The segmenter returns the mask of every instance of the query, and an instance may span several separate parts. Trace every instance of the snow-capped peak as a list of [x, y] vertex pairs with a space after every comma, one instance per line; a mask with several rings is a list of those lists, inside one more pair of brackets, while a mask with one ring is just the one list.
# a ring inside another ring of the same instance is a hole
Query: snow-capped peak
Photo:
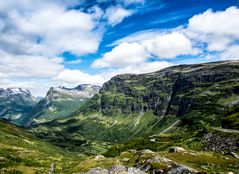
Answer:
[[51, 87], [47, 94], [48, 97], [57, 97], [62, 95], [66, 95], [74, 97], [86, 98], [90, 98], [93, 97], [94, 94], [98, 93], [100, 86], [94, 85], [85, 84], [81, 85], [76, 86], [78, 87], [72, 88], [67, 88], [62, 86], [56, 87]]
[[18, 88], [7, 88], [8, 89], [6, 90], [12, 94], [30, 94], [30, 91], [26, 89]]

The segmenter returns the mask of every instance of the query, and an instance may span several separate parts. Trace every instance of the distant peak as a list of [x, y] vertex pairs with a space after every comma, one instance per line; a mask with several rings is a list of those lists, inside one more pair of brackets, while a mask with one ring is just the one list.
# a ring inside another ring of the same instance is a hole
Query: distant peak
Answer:
[[7, 93], [9, 95], [22, 94], [27, 95], [31, 95], [31, 92], [29, 90], [18, 87], [13, 87], [9, 88], [2, 88], [0, 89], [1, 93]]

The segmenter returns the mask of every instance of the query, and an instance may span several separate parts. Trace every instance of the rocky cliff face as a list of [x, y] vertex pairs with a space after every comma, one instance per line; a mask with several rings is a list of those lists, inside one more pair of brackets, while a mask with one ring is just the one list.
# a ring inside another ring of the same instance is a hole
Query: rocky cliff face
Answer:
[[17, 124], [21, 124], [23, 120], [30, 116], [29, 115], [29, 114], [34, 106], [36, 105], [37, 101], [37, 100], [28, 90], [20, 88], [9, 88], [5, 89], [1, 88], [0, 91], [0, 118], [6, 119], [11, 122]]
[[136, 75], [128, 74], [115, 76], [111, 80], [104, 84], [100, 91], [99, 95], [96, 95], [87, 105], [82, 111], [85, 112], [99, 111], [108, 116], [117, 115], [121, 114], [126, 115], [134, 113], [147, 112], [151, 112], [155, 115], [163, 117], [173, 115], [183, 119], [183, 123], [190, 124], [196, 124], [202, 120], [206, 123], [217, 125], [221, 125], [221, 118], [229, 112], [229, 110], [235, 107], [239, 104], [239, 61], [227, 61], [225, 62], [220, 62], [190, 65], [184, 65], [167, 68], [157, 72], [146, 74]]
[[50, 88], [50, 89], [45, 97], [34, 107], [29, 120], [26, 120], [26, 125], [27, 125], [46, 122], [69, 115], [77, 109], [84, 103], [95, 95], [99, 91], [100, 87], [101, 86], [94, 85], [83, 84], [73, 88], [68, 88], [62, 87]]

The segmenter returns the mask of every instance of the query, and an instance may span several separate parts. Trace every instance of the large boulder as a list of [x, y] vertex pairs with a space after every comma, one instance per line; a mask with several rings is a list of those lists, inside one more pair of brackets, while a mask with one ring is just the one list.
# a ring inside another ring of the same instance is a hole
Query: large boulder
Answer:
[[195, 170], [185, 166], [181, 165], [174, 165], [168, 172], [167, 174], [196, 174], [199, 172]]

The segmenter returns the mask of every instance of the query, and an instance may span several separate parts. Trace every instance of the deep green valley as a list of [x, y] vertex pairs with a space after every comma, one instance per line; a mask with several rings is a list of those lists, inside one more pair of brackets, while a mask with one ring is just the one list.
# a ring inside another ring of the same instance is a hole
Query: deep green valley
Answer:
[[239, 174], [239, 61], [223, 61], [201, 64], [173, 66], [156, 72], [145, 74], [124, 74], [115, 76], [101, 87], [94, 85], [81, 85], [71, 89], [60, 87], [50, 89], [45, 97], [41, 99], [36, 99], [28, 91], [14, 90], [0, 90], [0, 174], [40, 174], [44, 173], [53, 174], [70, 174], [74, 173], [89, 174], [134, 174], [138, 173], [159, 174], [225, 174], [229, 172]]

